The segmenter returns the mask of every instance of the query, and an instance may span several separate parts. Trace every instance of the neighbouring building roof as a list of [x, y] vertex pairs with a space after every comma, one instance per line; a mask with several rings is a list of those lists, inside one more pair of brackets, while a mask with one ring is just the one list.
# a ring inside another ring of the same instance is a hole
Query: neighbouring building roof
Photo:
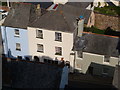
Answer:
[[21, 28], [26, 29], [28, 26], [29, 22], [33, 22], [31, 21], [36, 20], [36, 18], [38, 18], [47, 11], [44, 9], [39, 8], [41, 9], [37, 11], [36, 9], [37, 5], [25, 3], [12, 3], [12, 7], [9, 12], [7, 17], [6, 18], [3, 24], [3, 26], [13, 27], [17, 28]]
[[75, 40], [73, 50], [78, 51], [83, 50], [81, 51], [95, 54], [104, 55], [108, 55], [114, 57], [118, 57], [119, 55], [119, 53], [117, 49], [119, 38], [117, 37], [112, 37], [103, 35], [105, 36], [101, 35], [95, 34], [86, 33], [83, 33], [83, 35], [84, 36], [75, 38]]
[[83, 16], [85, 17], [85, 23], [87, 23], [89, 18], [91, 14], [91, 11], [90, 10], [82, 9], [77, 8], [69, 5], [61, 5], [61, 4], [57, 7], [59, 8], [55, 11], [48, 11], [47, 13], [43, 15], [39, 18], [38, 18], [34, 21], [29, 24], [30, 27], [43, 28], [51, 30], [57, 30], [65, 32], [74, 32], [76, 22], [76, 18], [77, 18], [82, 15]]
[[88, 9], [76, 7], [69, 5], [65, 4], [67, 5], [59, 5], [58, 10], [59, 11], [63, 11], [64, 14], [66, 14], [66, 18], [67, 16], [68, 18], [70, 13], [72, 16], [70, 16], [70, 18], [74, 18], [72, 19], [76, 20], [76, 18], [80, 17], [78, 16], [83, 16], [85, 18], [85, 22], [83, 23], [87, 24], [92, 12], [91, 10], [86, 10]]
[[70, 5], [78, 8], [86, 8], [92, 3], [90, 2], [67, 2], [66, 5]]
[[27, 27], [29, 20], [30, 11], [31, 5], [29, 4], [22, 4], [16, 3], [12, 5], [12, 7], [9, 12], [8, 15], [5, 20], [3, 24], [3, 26], [15, 27], [15, 28], [19, 27], [17, 28], [27, 28]]

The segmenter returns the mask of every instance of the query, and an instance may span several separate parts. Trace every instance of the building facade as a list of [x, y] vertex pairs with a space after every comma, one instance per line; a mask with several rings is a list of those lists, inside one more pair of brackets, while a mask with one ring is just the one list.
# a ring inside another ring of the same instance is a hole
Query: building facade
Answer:
[[118, 63], [119, 57], [119, 53], [117, 49], [116, 49], [118, 45], [119, 38], [118, 37], [104, 36], [95, 34], [87, 33], [85, 35], [85, 33], [81, 36], [83, 37], [78, 37], [80, 38], [75, 41], [79, 40], [78, 41], [75, 45], [74, 43], [74, 49], [76, 50], [75, 53], [75, 65], [76, 71], [80, 72], [80, 73], [96, 75], [100, 75], [101, 77], [101, 75], [106, 76], [113, 77], [114, 72], [115, 68], [115, 67]]
[[15, 28], [2, 26], [1, 25], [2, 37], [4, 49], [4, 54], [5, 54], [10, 57], [11, 57], [14, 56], [12, 57], [22, 56], [23, 57], [29, 55], [28, 40], [28, 31], [25, 29]]
[[47, 57], [49, 57], [53, 59], [53, 60], [57, 59], [59, 60], [63, 59], [67, 61], [71, 60], [70, 59], [70, 54], [72, 49], [73, 43], [73, 33], [69, 33], [65, 32], [49, 30], [41, 28], [28, 27], [28, 31], [29, 45], [29, 54], [34, 57], [35, 56], [37, 56], [41, 58], [41, 62], [44, 58], [44, 56]]

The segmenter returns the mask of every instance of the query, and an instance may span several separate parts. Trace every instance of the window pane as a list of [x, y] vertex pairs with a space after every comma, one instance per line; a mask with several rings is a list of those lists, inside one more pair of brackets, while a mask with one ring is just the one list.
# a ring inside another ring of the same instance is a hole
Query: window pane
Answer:
[[20, 43], [16, 43], [16, 50], [21, 51]]
[[36, 37], [39, 38], [43, 39], [43, 34], [42, 30], [37, 30], [36, 33]]
[[43, 52], [43, 45], [41, 44], [37, 44], [37, 51], [39, 52]]
[[62, 41], [62, 37], [61, 33], [55, 32], [55, 40], [58, 41]]
[[19, 30], [17, 29], [15, 29], [15, 35], [19, 35]]
[[62, 55], [62, 48], [60, 47], [55, 47], [55, 55]]

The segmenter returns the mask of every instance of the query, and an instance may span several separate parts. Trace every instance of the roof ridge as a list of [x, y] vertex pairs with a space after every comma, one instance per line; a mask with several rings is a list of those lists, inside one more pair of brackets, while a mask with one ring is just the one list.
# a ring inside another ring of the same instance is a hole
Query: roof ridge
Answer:
[[66, 18], [62, 10], [60, 11], [62, 11], [61, 16], [62, 14], [63, 18], [69, 29], [71, 29], [68, 24], [68, 23], [65, 18]]

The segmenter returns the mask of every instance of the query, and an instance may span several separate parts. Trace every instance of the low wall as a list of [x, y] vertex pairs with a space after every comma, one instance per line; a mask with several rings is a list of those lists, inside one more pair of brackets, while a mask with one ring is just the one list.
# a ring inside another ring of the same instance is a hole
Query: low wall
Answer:
[[107, 27], [111, 27], [112, 25], [112, 29], [115, 30], [120, 31], [120, 17], [113, 16], [107, 15], [102, 14], [98, 13], [95, 12], [95, 26], [100, 29], [106, 29]]

